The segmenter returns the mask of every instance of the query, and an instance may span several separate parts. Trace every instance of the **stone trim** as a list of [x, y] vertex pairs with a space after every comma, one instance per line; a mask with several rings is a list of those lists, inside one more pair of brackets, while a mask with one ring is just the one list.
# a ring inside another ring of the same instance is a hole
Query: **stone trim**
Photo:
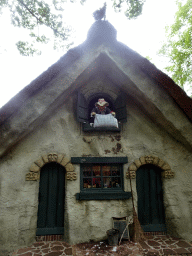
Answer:
[[152, 164], [156, 166], [157, 166], [163, 170], [162, 173], [161, 172], [163, 178], [172, 178], [174, 177], [174, 173], [175, 172], [171, 171], [171, 168], [168, 163], [167, 163], [158, 157], [151, 155], [147, 155], [149, 156], [143, 156], [138, 159], [137, 159], [128, 167], [128, 171], [126, 173], [126, 178], [128, 178], [128, 180], [131, 176], [131, 180], [132, 179], [136, 178], [136, 172], [139, 167], [145, 164]]
[[77, 176], [75, 172], [74, 171], [74, 167], [71, 163], [70, 159], [63, 154], [51, 153], [42, 156], [32, 164], [30, 168], [30, 172], [26, 174], [26, 180], [29, 181], [36, 181], [40, 179], [40, 171], [43, 166], [47, 163], [54, 162], [56, 162], [65, 167], [67, 175], [67, 180], [76, 180], [77, 178]]

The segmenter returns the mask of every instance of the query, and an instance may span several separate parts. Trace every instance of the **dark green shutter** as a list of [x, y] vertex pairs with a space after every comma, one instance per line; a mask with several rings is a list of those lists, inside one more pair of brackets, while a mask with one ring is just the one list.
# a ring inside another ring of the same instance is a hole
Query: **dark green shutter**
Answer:
[[47, 214], [45, 216], [45, 212], [46, 214], [47, 212], [48, 202], [47, 197], [48, 196], [47, 192], [49, 188], [49, 179], [48, 172], [46, 172], [45, 167], [41, 169], [40, 178], [39, 195], [38, 215], [37, 226], [37, 228], [41, 228], [46, 227], [47, 218]]
[[161, 176], [161, 170], [155, 166], [151, 165], [143, 165], [137, 170], [136, 177], [136, 184], [138, 200], [138, 217], [141, 225], [146, 232], [155, 231], [166, 231], [165, 224], [164, 206], [163, 201], [163, 196]]
[[65, 179], [65, 171], [63, 167], [61, 166], [59, 166], [58, 169], [59, 169], [58, 176], [58, 189], [59, 187], [57, 194], [57, 214], [56, 221], [57, 219], [56, 226], [59, 227], [63, 227], [64, 225], [64, 216], [65, 198], [65, 183], [64, 185]]
[[123, 93], [121, 93], [117, 98], [114, 105], [115, 105], [116, 119], [117, 117], [118, 121], [122, 123], [127, 122], [127, 118], [126, 103], [125, 97]]
[[84, 123], [88, 121], [88, 105], [86, 100], [83, 94], [79, 92], [78, 95], [77, 110], [77, 117], [78, 121]]
[[49, 163], [42, 167], [40, 176], [39, 197], [38, 215], [37, 226], [37, 235], [45, 235], [64, 234], [64, 212], [65, 190], [65, 169], [57, 163]]

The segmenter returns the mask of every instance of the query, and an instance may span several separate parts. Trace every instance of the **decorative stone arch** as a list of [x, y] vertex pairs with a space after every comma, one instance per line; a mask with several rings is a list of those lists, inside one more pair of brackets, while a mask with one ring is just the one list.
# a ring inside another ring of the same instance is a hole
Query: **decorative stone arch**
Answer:
[[149, 156], [143, 156], [138, 159], [137, 159], [132, 163], [131, 164], [128, 168], [128, 170], [125, 177], [133, 179], [136, 178], [136, 172], [138, 168], [142, 165], [148, 164], [152, 164], [162, 169], [163, 171], [161, 172], [162, 178], [172, 178], [174, 177], [174, 173], [175, 172], [171, 171], [171, 168], [168, 163], [167, 163], [158, 157], [151, 155], [147, 155]]
[[36, 181], [40, 179], [40, 171], [43, 166], [48, 163], [52, 162], [56, 162], [63, 166], [65, 168], [67, 175], [66, 179], [67, 178], [69, 180], [76, 180], [77, 176], [75, 172], [74, 171], [74, 167], [71, 163], [70, 159], [63, 154], [51, 153], [49, 153], [49, 154], [41, 156], [38, 160], [33, 163], [30, 168], [30, 172], [26, 174], [26, 180], [29, 181]]

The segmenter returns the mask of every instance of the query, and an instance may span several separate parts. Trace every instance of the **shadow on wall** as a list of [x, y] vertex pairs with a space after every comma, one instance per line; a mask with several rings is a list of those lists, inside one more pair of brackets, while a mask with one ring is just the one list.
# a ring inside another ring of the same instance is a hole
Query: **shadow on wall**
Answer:
[[175, 237], [182, 238], [177, 231], [177, 227], [175, 221], [176, 223], [177, 219], [169, 218], [165, 218], [165, 220], [167, 231], [168, 234]]

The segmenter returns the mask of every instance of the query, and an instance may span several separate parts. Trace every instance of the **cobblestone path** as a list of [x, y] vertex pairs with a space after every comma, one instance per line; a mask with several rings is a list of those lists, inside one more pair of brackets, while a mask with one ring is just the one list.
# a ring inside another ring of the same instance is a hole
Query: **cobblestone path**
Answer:
[[187, 242], [182, 239], [172, 237], [168, 235], [156, 235], [152, 236], [146, 236], [146, 240], [139, 243], [135, 243], [127, 241], [122, 241], [121, 246], [109, 246], [107, 241], [95, 242], [83, 243], [72, 246], [63, 241], [42, 242], [38, 242], [34, 243], [31, 247], [22, 248], [18, 250], [11, 254], [11, 256], [62, 256], [66, 255], [75, 256], [117, 256], [152, 255], [183, 255], [192, 256], [192, 243]]

